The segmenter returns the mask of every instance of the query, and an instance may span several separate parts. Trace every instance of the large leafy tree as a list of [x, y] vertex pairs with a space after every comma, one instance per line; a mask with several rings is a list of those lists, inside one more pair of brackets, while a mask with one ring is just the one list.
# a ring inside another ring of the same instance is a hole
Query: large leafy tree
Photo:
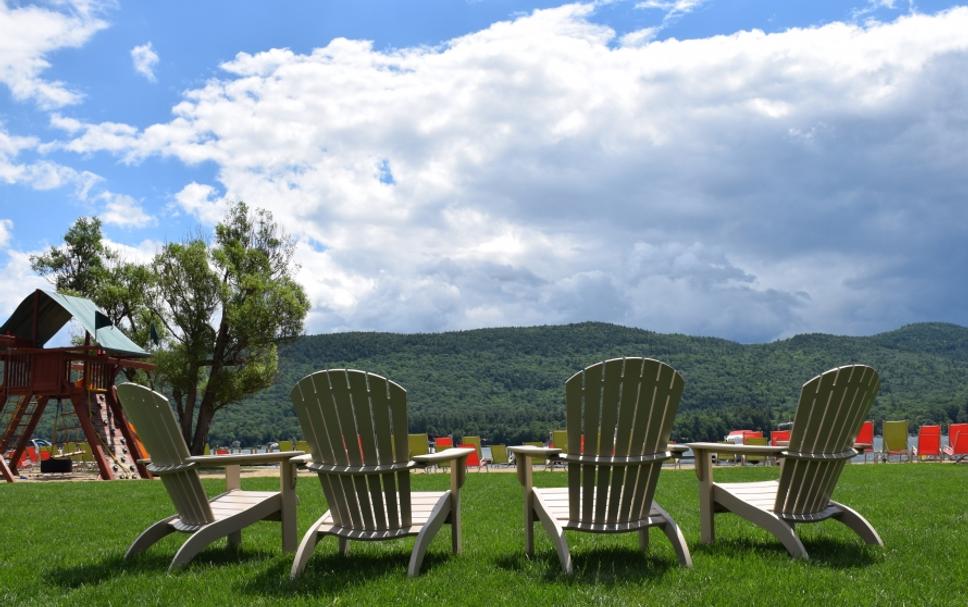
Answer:
[[211, 246], [199, 238], [166, 246], [155, 258], [151, 266], [154, 279], [149, 289], [149, 308], [162, 320], [168, 336], [166, 348], [156, 357], [160, 380], [170, 388], [183, 433], [193, 453], [202, 453], [214, 415], [217, 411], [271, 385], [278, 368], [277, 341], [298, 335], [310, 305], [304, 291], [292, 277], [293, 242], [280, 231], [266, 210], [251, 211], [244, 203], [237, 203], [215, 230], [215, 243]]
[[161, 335], [161, 346], [155, 351], [156, 373], [149, 381], [170, 394], [185, 438], [193, 453], [202, 453], [215, 412], [271, 385], [278, 367], [276, 342], [300, 334], [309, 305], [305, 292], [292, 276], [293, 240], [281, 232], [268, 211], [252, 211], [242, 202], [232, 206], [224, 220], [216, 226], [214, 244], [198, 237], [166, 245], [149, 265], [126, 263], [104, 243], [98, 218], [79, 218], [67, 232], [64, 245], [30, 259], [34, 270], [47, 277], [59, 291], [86, 296], [103, 308], [110, 319], [138, 343], [147, 347], [152, 332]]

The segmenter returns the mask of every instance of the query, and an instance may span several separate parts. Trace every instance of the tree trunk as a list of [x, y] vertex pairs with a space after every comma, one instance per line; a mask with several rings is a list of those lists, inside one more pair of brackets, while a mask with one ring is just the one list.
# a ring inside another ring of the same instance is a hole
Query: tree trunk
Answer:
[[200, 408], [194, 435], [190, 443], [190, 450], [193, 455], [203, 455], [212, 419], [213, 419], [215, 410], [213, 406], [207, 406], [204, 402]]

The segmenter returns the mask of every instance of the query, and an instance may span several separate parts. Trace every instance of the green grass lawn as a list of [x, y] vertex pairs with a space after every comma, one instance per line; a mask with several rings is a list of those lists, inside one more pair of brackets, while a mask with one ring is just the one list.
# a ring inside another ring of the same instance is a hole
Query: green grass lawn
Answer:
[[[567, 532], [576, 570], [571, 579], [562, 575], [550, 541], [537, 524], [535, 558], [524, 557], [520, 489], [513, 474], [471, 474], [463, 490], [464, 554], [450, 556], [448, 527], [444, 527], [431, 546], [420, 578], [407, 579], [406, 568], [413, 539], [353, 544], [350, 557], [339, 557], [333, 537], [320, 543], [303, 577], [293, 583], [287, 579], [292, 556], [280, 553], [278, 524], [261, 522], [243, 533], [242, 551], [230, 551], [222, 540], [200, 555], [184, 572], [168, 576], [164, 570], [184, 536], [171, 535], [129, 564], [120, 560], [127, 546], [148, 524], [173, 512], [160, 482], [23, 483], [0, 486], [0, 605], [330, 605], [594, 605], [637, 604], [662, 605], [964, 605], [963, 582], [968, 576], [968, 466], [930, 464], [848, 465], [834, 497], [854, 507], [872, 522], [887, 546], [869, 548], [844, 527], [833, 521], [797, 527], [812, 559], [808, 562], [793, 562], [777, 540], [732, 514], [717, 516], [717, 544], [699, 545], [696, 482], [692, 471], [663, 471], [656, 498], [678, 521], [692, 550], [694, 569], [679, 568], [665, 536], [654, 530], [648, 557], [638, 551], [636, 534], [598, 535]], [[300, 477], [299, 536], [324, 509], [322, 494], [315, 478]], [[776, 476], [777, 470], [749, 468], [716, 469], [717, 480], [757, 480]], [[446, 489], [447, 475], [414, 475], [415, 490]], [[538, 486], [565, 485], [564, 473], [536, 473]], [[278, 482], [271, 478], [244, 479], [242, 488], [271, 490]], [[218, 481], [205, 481], [211, 494], [220, 490]]]

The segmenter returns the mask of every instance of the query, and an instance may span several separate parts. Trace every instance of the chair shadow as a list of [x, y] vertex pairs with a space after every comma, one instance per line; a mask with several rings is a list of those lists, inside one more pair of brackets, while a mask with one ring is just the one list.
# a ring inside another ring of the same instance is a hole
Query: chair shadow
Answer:
[[[118, 553], [100, 561], [69, 567], [59, 567], [48, 570], [45, 574], [46, 581], [66, 589], [73, 589], [85, 585], [96, 585], [123, 574], [139, 574], [143, 573], [156, 574], [166, 572], [175, 553], [157, 553], [141, 554], [129, 561], [124, 561], [123, 554]], [[187, 569], [201, 565], [229, 565], [248, 560], [269, 560], [275, 555], [266, 551], [241, 548], [217, 547], [207, 549], [197, 556], [188, 564]]]
[[[803, 542], [810, 559], [804, 564], [844, 570], [870, 566], [883, 560], [882, 551], [880, 547], [826, 537], [815, 537]], [[778, 541], [767, 538], [762, 539], [746, 537], [742, 538], [719, 538], [711, 545], [695, 543], [691, 549], [693, 554], [716, 555], [726, 557], [734, 556], [738, 553], [756, 553], [794, 562], [785, 547]]]
[[563, 572], [557, 555], [553, 549], [537, 551], [532, 558], [521, 552], [499, 558], [496, 562], [499, 568], [516, 573], [523, 573], [532, 568], [529, 564], [540, 565], [542, 580], [548, 582], [562, 582], [587, 585], [588, 584], [608, 586], [623, 584], [638, 580], [654, 580], [679, 567], [678, 562], [665, 556], [657, 557], [637, 550], [621, 547], [599, 547], [572, 552], [573, 575], [568, 575]]
[[[311, 558], [302, 574], [294, 580], [290, 580], [291, 558], [279, 560], [258, 574], [246, 579], [239, 588], [242, 594], [290, 598], [296, 595], [308, 597], [319, 597], [337, 595], [350, 588], [366, 584], [378, 579], [390, 577], [406, 578], [411, 551], [409, 547], [401, 547], [399, 551], [385, 552], [377, 554], [361, 552], [343, 556], [336, 553], [326, 553], [318, 552]], [[447, 553], [427, 553], [424, 558], [420, 574], [427, 574], [435, 565], [446, 562], [451, 555]]]

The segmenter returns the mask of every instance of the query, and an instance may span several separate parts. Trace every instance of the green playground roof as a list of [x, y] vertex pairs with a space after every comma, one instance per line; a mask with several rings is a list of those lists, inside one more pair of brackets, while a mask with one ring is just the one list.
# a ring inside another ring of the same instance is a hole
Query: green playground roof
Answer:
[[0, 328], [0, 334], [9, 334], [33, 343], [37, 347], [42, 347], [72, 318], [81, 324], [94, 341], [107, 352], [115, 356], [131, 358], [143, 358], [151, 355], [133, 342], [119, 329], [110, 322], [105, 314], [89, 299], [38, 289], [22, 301], [11, 316]]

